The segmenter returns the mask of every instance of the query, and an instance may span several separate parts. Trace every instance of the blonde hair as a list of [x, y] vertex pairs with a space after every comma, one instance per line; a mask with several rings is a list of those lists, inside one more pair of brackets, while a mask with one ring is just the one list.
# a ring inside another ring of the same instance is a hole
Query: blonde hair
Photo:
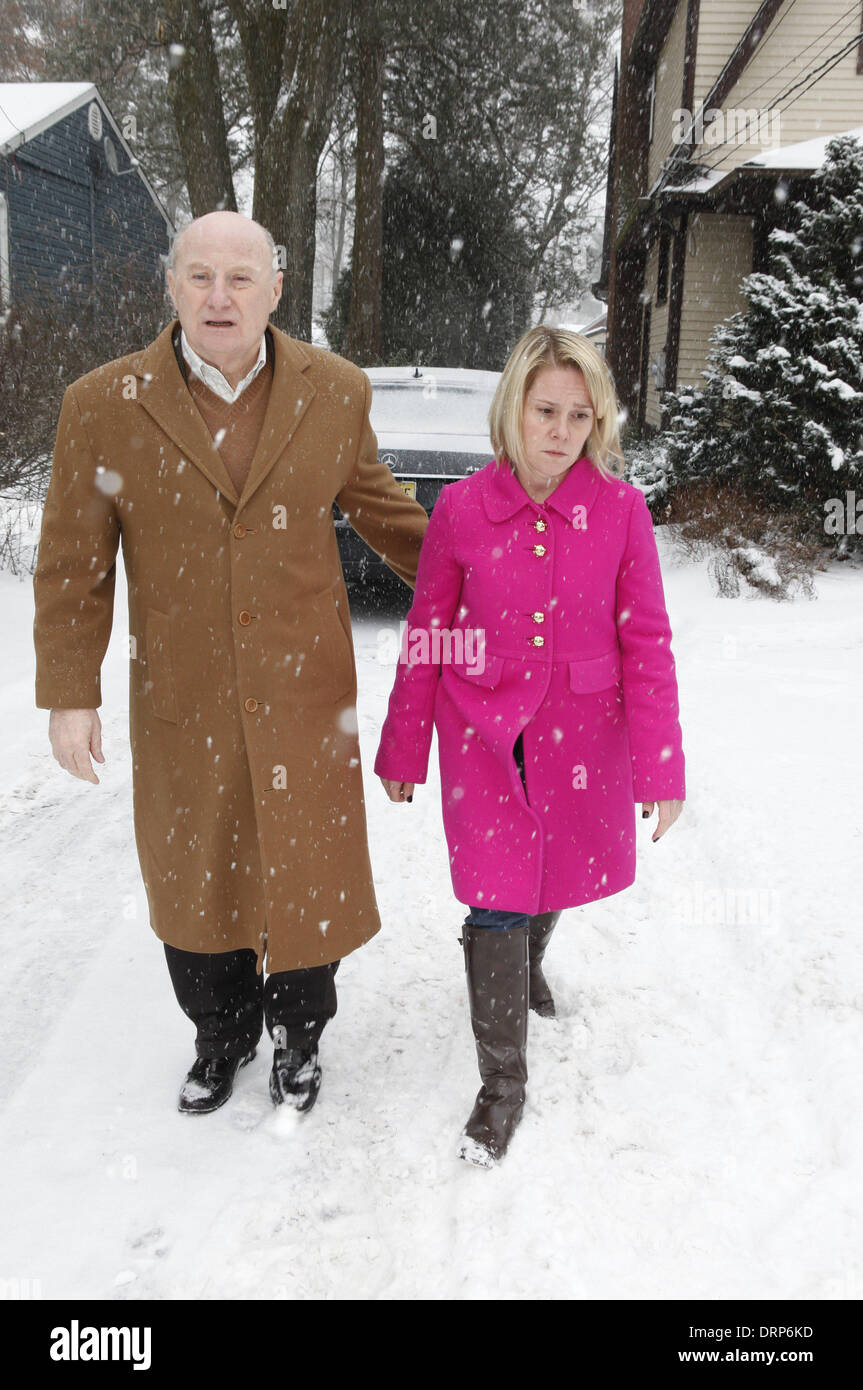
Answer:
[[582, 373], [593, 410], [593, 425], [583, 451], [606, 478], [620, 477], [625, 466], [620, 444], [618, 416], [620, 409], [612, 374], [604, 358], [590, 340], [575, 332], [539, 324], [526, 331], [515, 345], [505, 365], [490, 406], [489, 417], [490, 436], [496, 459], [524, 467], [523, 414], [527, 392], [541, 367], [574, 367]]

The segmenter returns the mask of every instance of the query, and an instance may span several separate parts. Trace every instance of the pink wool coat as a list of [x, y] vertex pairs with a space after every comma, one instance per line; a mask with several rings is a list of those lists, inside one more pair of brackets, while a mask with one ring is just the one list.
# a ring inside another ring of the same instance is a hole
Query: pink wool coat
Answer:
[[[478, 472], [445, 487], [433, 512], [421, 549], [416, 588], [374, 770], [381, 777], [418, 783], [425, 782], [433, 728], [437, 729], [444, 824], [455, 896], [462, 903], [533, 914], [576, 906], [620, 892], [635, 879], [635, 802], [685, 798], [684, 763], [671, 635], [651, 517], [641, 491], [622, 480], [605, 480], [588, 456], [583, 456], [542, 506], [530, 498], [507, 462], [493, 460]], [[512, 753], [519, 731], [523, 736], [527, 794]], [[472, 646], [470, 632], [484, 633], [484, 664]], [[443, 639], [422, 636], [446, 629]]]

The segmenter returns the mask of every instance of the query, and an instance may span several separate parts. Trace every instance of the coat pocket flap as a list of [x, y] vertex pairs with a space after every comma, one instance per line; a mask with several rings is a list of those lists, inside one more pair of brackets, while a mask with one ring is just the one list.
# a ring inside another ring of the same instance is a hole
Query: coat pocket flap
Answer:
[[570, 689], [579, 693], [591, 693], [600, 691], [616, 684], [621, 679], [621, 659], [619, 647], [595, 657], [569, 662]]
[[474, 662], [458, 661], [451, 661], [449, 665], [458, 677], [475, 685], [492, 688], [499, 683], [503, 665], [503, 658], [499, 656], [491, 656], [485, 653], [480, 649]]

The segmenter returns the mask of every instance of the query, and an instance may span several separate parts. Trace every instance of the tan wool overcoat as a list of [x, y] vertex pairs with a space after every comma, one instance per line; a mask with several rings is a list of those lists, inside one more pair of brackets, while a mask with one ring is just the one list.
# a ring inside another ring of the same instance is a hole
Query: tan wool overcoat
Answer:
[[128, 584], [130, 639], [130, 716], [135, 834], [153, 931], [163, 942], [199, 953], [251, 948], [272, 973], [336, 961], [366, 942], [380, 927], [369, 858], [356, 717], [356, 672], [347, 598], [331, 511], [334, 498], [359, 533], [411, 587], [428, 518], [377, 458], [377, 442], [369, 421], [371, 386], [365, 373], [342, 357], [274, 330], [274, 374], [266, 416], [247, 482], [239, 497], [180, 371], [172, 343], [176, 319], [144, 350], [106, 364], [70, 385], [64, 396], [35, 572], [36, 706], [96, 709], [101, 703], [100, 669], [111, 632], [117, 549], [121, 543]]

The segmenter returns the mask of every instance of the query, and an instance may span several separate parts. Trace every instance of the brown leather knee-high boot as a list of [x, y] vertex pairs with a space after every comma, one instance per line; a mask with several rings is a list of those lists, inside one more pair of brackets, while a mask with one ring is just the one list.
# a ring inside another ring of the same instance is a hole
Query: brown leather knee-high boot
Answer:
[[561, 914], [561, 910], [532, 916], [529, 922], [529, 996], [530, 1008], [542, 1017], [556, 1017], [556, 1012], [554, 1000], [542, 969], [542, 963], [546, 948]]
[[524, 1108], [527, 1076], [526, 1053], [528, 1018], [528, 927], [499, 931], [465, 924], [463, 935], [467, 982], [471, 1018], [482, 1085], [458, 1146], [458, 1156], [487, 1167], [503, 1156]]

